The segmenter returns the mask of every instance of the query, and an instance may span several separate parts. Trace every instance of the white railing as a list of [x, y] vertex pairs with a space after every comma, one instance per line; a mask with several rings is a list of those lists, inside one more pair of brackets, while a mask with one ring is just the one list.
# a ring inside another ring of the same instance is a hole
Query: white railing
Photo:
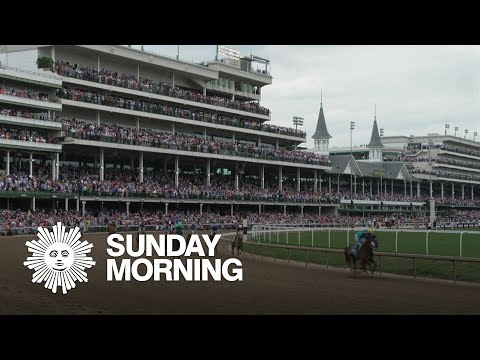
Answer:
[[[280, 234], [285, 234], [285, 241], [287, 245], [296, 245], [301, 246], [301, 234], [311, 233], [311, 247], [315, 247], [315, 234], [319, 232], [326, 232], [328, 235], [328, 248], [332, 247], [332, 230], [339, 232], [346, 231], [345, 242], [345, 247], [353, 243], [351, 234], [366, 228], [364, 227], [335, 227], [323, 228], [307, 227], [299, 225], [299, 227], [294, 227], [283, 224], [281, 225], [253, 225], [251, 231], [252, 239], [257, 242], [270, 243], [275, 243], [280, 244]], [[431, 243], [431, 234], [453, 234], [460, 237], [457, 239], [452, 239], [448, 241], [459, 241], [459, 256], [463, 258], [464, 250], [464, 234], [470, 234], [478, 236], [478, 241], [480, 241], [480, 231], [431, 230], [423, 230], [402, 228], [404, 229], [383, 229], [375, 230], [381, 243], [382, 240], [382, 233], [394, 233], [394, 253], [398, 253], [399, 235], [401, 233], [424, 234], [425, 255], [431, 255], [430, 247]]]

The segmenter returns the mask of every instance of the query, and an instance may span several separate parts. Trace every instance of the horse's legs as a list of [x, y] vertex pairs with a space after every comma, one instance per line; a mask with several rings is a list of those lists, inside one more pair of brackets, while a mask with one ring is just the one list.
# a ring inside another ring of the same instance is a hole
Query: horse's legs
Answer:
[[372, 257], [370, 258], [369, 258], [368, 262], [372, 275], [375, 272], [376, 268], [376, 263], [373, 257]]

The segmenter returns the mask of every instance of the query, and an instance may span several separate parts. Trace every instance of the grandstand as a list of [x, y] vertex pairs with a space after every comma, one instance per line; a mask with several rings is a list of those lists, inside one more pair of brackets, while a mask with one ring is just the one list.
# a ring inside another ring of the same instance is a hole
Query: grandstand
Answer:
[[[329, 134], [321, 101], [312, 150], [299, 149], [299, 145], [307, 141], [307, 133], [274, 124], [274, 115], [261, 104], [262, 88], [272, 84], [268, 60], [255, 56], [218, 56], [213, 60], [197, 64], [119, 45], [8, 45], [9, 52], [36, 51], [37, 71], [20, 70], [12, 64], [0, 66], [0, 147], [4, 157], [0, 165], [0, 207], [2, 214], [0, 227], [52, 225], [59, 219], [74, 225], [83, 220], [97, 226], [111, 218], [124, 225], [134, 224], [141, 214], [152, 225], [164, 224], [177, 217], [192, 222], [228, 224], [237, 223], [241, 214], [248, 218], [250, 223], [272, 222], [358, 223], [360, 218], [422, 220], [429, 212], [432, 197], [441, 221], [477, 221], [480, 189], [480, 147], [477, 142], [452, 136], [380, 137], [375, 115], [369, 146], [344, 149], [329, 149]], [[433, 185], [431, 198], [429, 194], [430, 177]], [[259, 71], [255, 62], [266, 68]]]

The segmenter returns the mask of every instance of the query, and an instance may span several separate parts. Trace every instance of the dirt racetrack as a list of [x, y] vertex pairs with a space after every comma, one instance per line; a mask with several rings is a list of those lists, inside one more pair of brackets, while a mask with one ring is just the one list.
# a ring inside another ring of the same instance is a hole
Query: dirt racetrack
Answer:
[[89, 283], [77, 283], [77, 287], [66, 294], [53, 294], [41, 284], [33, 284], [31, 280], [33, 271], [23, 266], [23, 262], [30, 255], [25, 245], [25, 240], [33, 240], [35, 236], [0, 237], [0, 314], [480, 314], [480, 286], [455, 285], [451, 283], [387, 277], [365, 276], [355, 279], [347, 272], [276, 263], [254, 259], [249, 256], [243, 256], [244, 282], [211, 281], [201, 282], [106, 282], [106, 234], [86, 234], [85, 239], [95, 244], [91, 254], [97, 265], [87, 270]]

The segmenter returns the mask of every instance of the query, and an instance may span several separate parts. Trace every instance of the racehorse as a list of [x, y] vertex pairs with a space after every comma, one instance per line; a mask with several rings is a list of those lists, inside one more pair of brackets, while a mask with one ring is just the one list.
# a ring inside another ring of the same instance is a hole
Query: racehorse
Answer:
[[113, 222], [108, 223], [108, 229], [109, 235], [114, 234], [116, 231], [116, 226], [115, 222], [111, 221]]
[[[356, 256], [353, 255], [352, 250], [352, 246], [347, 246], [344, 250], [345, 259], [349, 266], [351, 270], [353, 270], [356, 276], [356, 265], [357, 261], [360, 261], [361, 269], [366, 273], [366, 265], [368, 264], [372, 275], [376, 269], [376, 263], [374, 259], [374, 254], [373, 249], [376, 245], [376, 238], [374, 235], [368, 238], [363, 245], [357, 252]], [[351, 268], [353, 263], [353, 269]]]
[[243, 235], [241, 232], [237, 232], [232, 242], [232, 256], [234, 256], [235, 248], [237, 249], [237, 256], [243, 253]]

